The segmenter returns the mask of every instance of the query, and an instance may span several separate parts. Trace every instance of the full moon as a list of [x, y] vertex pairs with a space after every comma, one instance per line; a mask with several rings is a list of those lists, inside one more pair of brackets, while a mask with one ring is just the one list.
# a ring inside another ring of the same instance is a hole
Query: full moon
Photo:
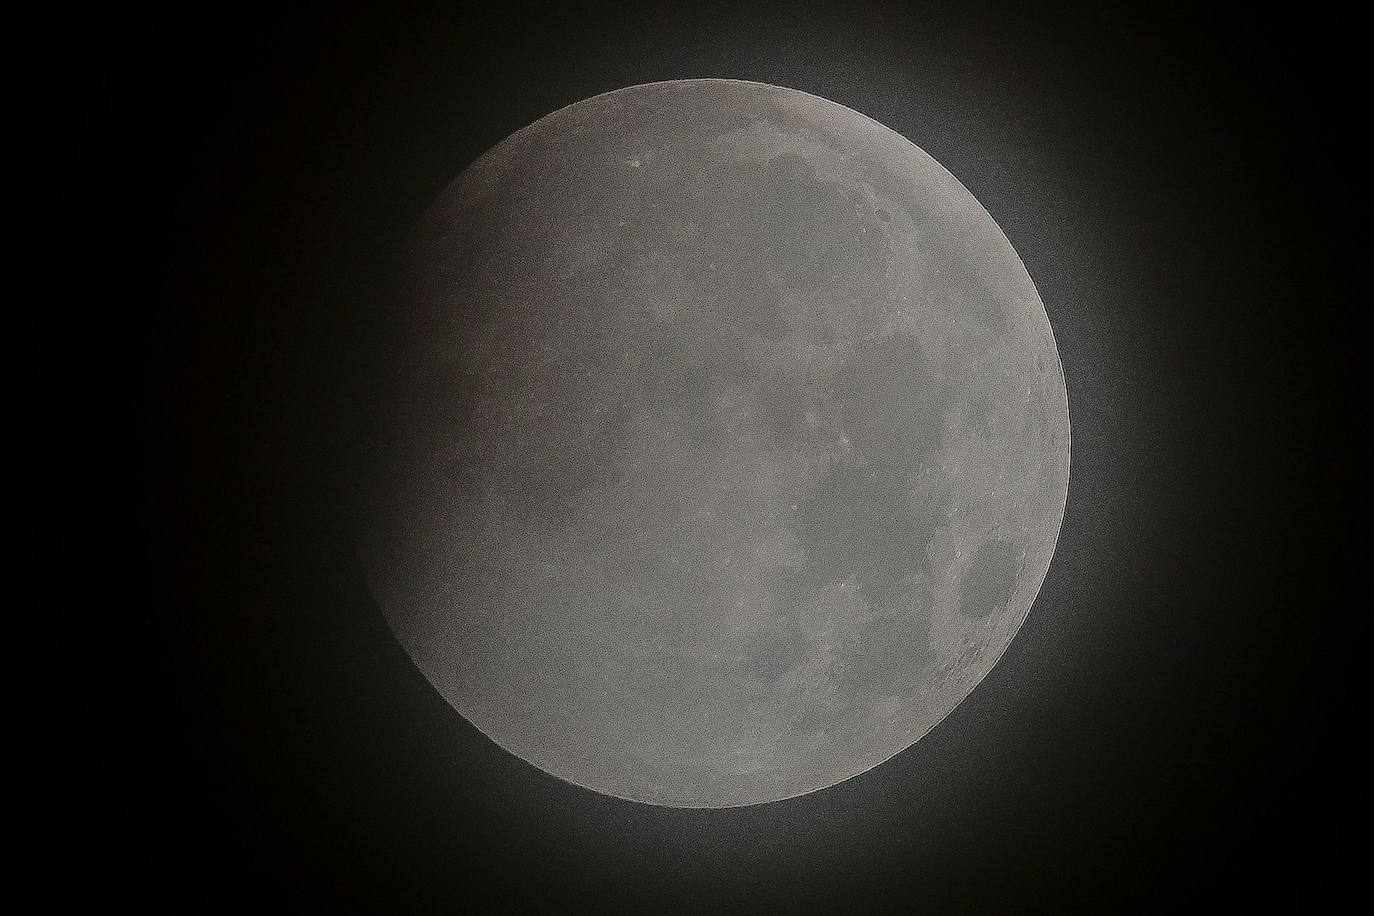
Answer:
[[630, 87], [570, 105], [513, 134], [466, 169], [423, 215], [407, 247], [380, 427], [357, 540], [369, 584], [396, 637], [439, 694], [492, 741], [547, 773], [601, 793], [663, 806], [728, 807], [780, 800], [828, 787], [882, 763], [922, 738], [986, 677], [1023, 623], [1049, 567], [1065, 508], [1069, 474], [1069, 417], [1063, 373], [1045, 307], [1008, 238], [967, 189], [915, 144], [856, 111], [799, 91], [734, 80], [683, 80]]

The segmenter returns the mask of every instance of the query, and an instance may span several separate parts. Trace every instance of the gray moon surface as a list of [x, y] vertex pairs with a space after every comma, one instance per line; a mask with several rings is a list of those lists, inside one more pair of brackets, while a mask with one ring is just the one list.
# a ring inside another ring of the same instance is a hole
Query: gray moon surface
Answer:
[[880, 764], [922, 738], [986, 677], [1022, 624], [1049, 568], [1065, 507], [1069, 474], [1069, 418], [1063, 373], [1045, 307], [1013, 247], [988, 213], [952, 175], [910, 141], [847, 107], [799, 91], [734, 80], [688, 80], [636, 86], [575, 103], [514, 134], [467, 168], [426, 211], [408, 244], [385, 406], [357, 544], [370, 586], [399, 642], [446, 701], [497, 744], [550, 774], [601, 793], [663, 806], [728, 807], [784, 799], [830, 786]]

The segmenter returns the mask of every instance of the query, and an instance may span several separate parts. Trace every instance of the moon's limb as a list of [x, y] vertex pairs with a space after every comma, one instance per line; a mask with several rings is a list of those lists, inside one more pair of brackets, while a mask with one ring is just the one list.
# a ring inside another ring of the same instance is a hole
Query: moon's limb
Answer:
[[444, 698], [497, 743], [549, 773], [604, 793], [657, 804], [716, 808], [786, 798], [834, 784], [884, 761], [922, 737], [984, 678], [1020, 626], [1048, 569], [1067, 496], [1069, 429], [1063, 373], [1044, 307], [1020, 260], [992, 218], [953, 177], [911, 142], [843, 106], [792, 90], [732, 80], [689, 80], [632, 87], [566, 107], [512, 136], [468, 168], [432, 205], [412, 237], [390, 425], [358, 542], [371, 585], [396, 636]]

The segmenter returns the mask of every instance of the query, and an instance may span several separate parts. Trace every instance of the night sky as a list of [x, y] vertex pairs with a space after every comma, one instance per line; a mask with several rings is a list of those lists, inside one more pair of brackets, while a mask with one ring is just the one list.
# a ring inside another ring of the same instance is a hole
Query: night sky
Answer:
[[[61, 565], [41, 597], [62, 780], [56, 810], [36, 843], [64, 867], [54, 900], [95, 892], [157, 911], [265, 910], [391, 912], [543, 910], [737, 912], [1115, 912], [1309, 899], [1315, 884], [1304, 857], [1320, 844], [1327, 679], [1309, 671], [1316, 633], [1344, 660], [1354, 636], [1329, 632], [1357, 608], [1345, 594], [1350, 359], [1335, 330], [1352, 291], [1334, 280], [1329, 242], [1346, 187], [1317, 103], [1332, 83], [1319, 42], [1330, 23], [1164, 10], [1012, 12], [984, 4], [623, 4], [554, 11], [504, 3], [391, 10], [304, 4], [288, 15], [227, 9], [64, 18], [34, 91], [42, 120], [47, 297], [40, 378], [63, 377], [41, 427], [51, 485], [24, 497], [46, 520], [41, 541]], [[603, 797], [546, 776], [491, 744], [438, 696], [391, 636], [354, 557], [350, 516], [397, 247], [425, 204], [477, 155], [544, 113], [607, 90], [657, 80], [713, 75], [800, 88], [865, 113], [918, 143], [972, 191], [1015, 245], [1044, 300], [1064, 363], [1073, 433], [1071, 491], [1055, 561], [1021, 634], [977, 691], [912, 750], [841, 786], [786, 802], [732, 810], [666, 810]]]

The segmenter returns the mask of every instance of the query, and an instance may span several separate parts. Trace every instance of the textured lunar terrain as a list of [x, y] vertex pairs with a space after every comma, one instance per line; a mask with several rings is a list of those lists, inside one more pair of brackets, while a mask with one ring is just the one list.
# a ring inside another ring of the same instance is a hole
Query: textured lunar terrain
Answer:
[[1070, 432], [1063, 375], [1045, 309], [1013, 246], [969, 192], [917, 146], [861, 114], [805, 93], [740, 81], [692, 80], [633, 87], [565, 107], [511, 137], [470, 166], [425, 213], [408, 250], [386, 413], [358, 543], [371, 586], [396, 636], [440, 694], [493, 741], [548, 773], [603, 793], [668, 806], [723, 807], [781, 799], [828, 786], [875, 766], [919, 740], [984, 678], [1020, 627], [1048, 569], [1066, 503]]

